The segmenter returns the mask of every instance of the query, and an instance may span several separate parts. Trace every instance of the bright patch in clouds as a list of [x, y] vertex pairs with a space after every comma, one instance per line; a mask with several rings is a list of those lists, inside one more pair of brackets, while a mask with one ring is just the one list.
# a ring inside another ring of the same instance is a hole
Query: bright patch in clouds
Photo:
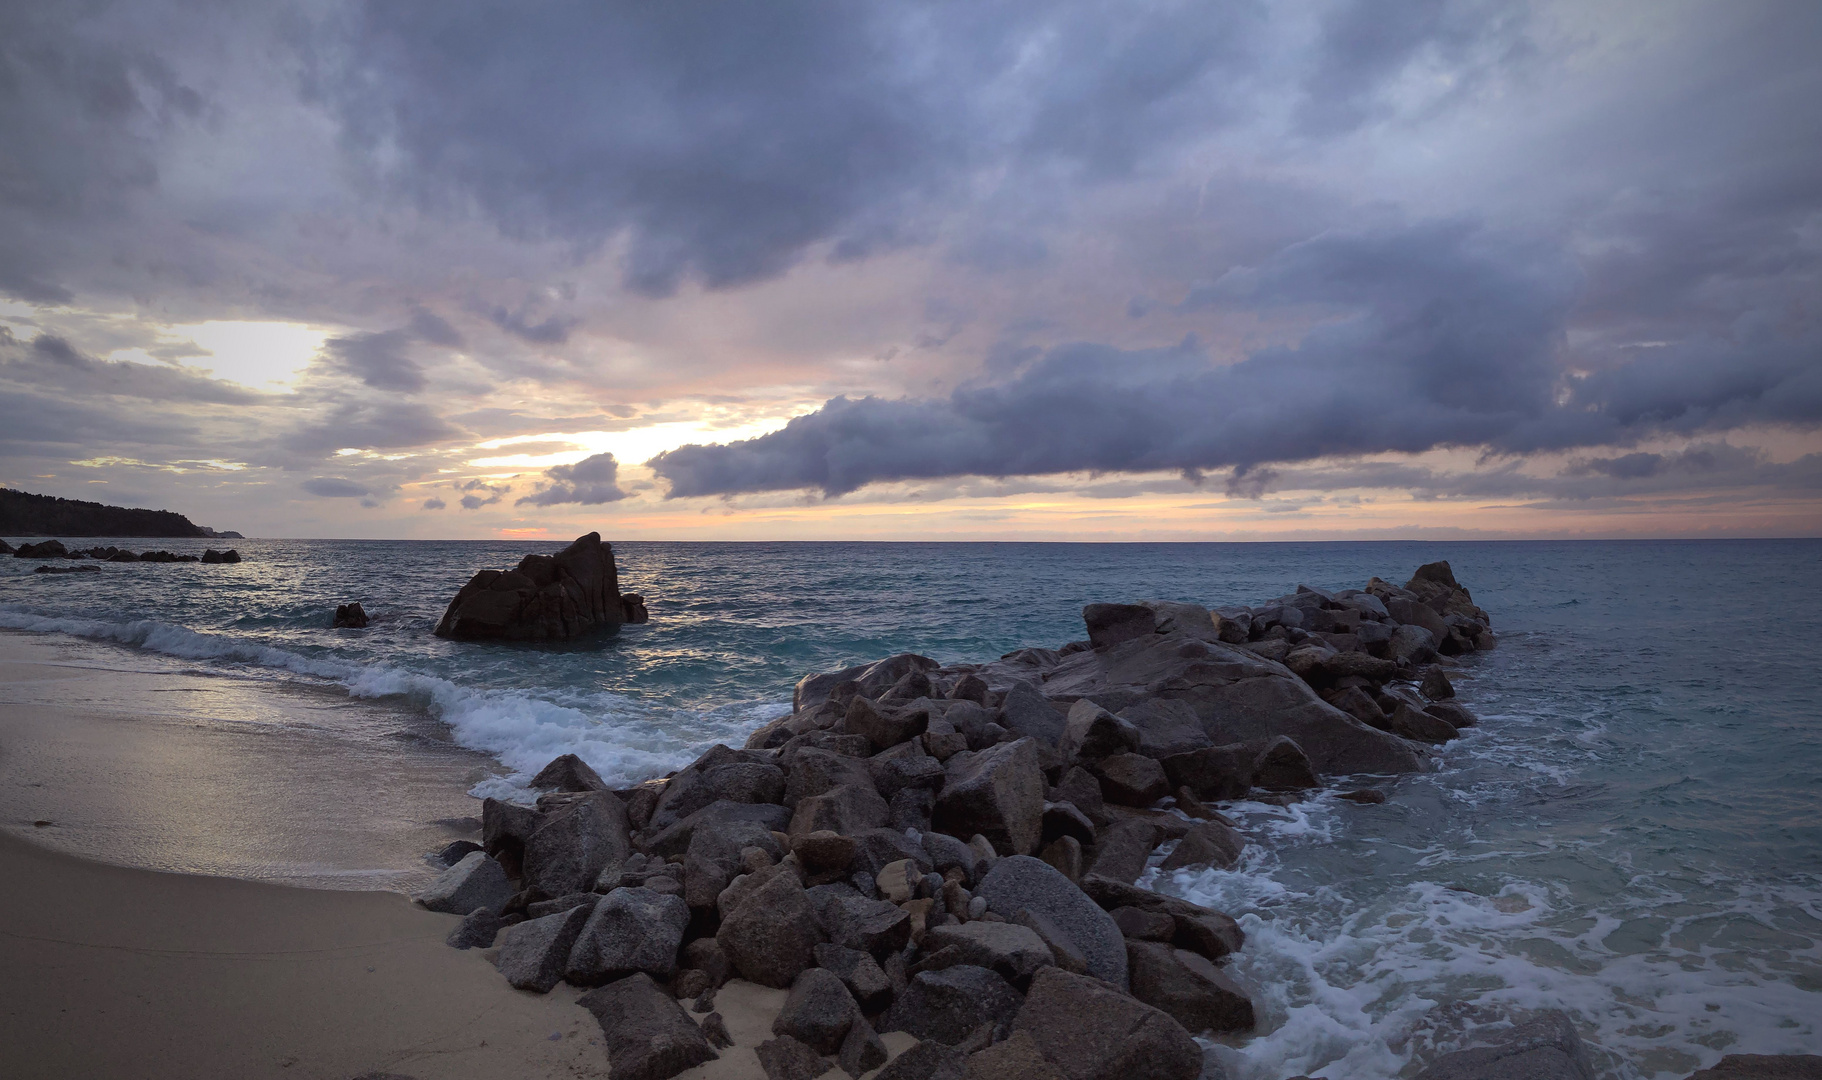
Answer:
[[288, 388], [300, 372], [311, 364], [332, 331], [297, 323], [258, 321], [221, 320], [169, 326], [162, 334], [170, 343], [192, 342], [208, 354], [193, 359], [194, 366], [210, 371], [217, 377], [257, 389], [269, 389], [273, 383]]
[[564, 434], [553, 433], [524, 435], [491, 440], [476, 445], [477, 450], [502, 450], [518, 444], [568, 442], [578, 449], [540, 454], [510, 454], [472, 459], [470, 465], [485, 468], [543, 469], [558, 465], [573, 464], [585, 458], [604, 452], [612, 453], [617, 461], [627, 465], [638, 465], [663, 452], [692, 443], [722, 442], [753, 438], [782, 428], [789, 418], [788, 414], [729, 426], [703, 421], [666, 422], [619, 432], [594, 431]]

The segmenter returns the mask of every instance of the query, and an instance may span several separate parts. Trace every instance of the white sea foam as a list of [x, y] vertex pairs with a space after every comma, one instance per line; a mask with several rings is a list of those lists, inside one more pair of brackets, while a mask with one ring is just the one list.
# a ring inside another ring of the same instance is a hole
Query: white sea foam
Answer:
[[339, 686], [357, 698], [405, 697], [446, 723], [459, 744], [491, 755], [514, 772], [482, 781], [472, 794], [525, 800], [528, 778], [557, 755], [575, 752], [612, 784], [631, 784], [682, 766], [717, 741], [741, 742], [757, 726], [789, 711], [788, 703], [754, 702], [697, 713], [657, 712], [620, 694], [566, 690], [542, 694], [520, 689], [478, 689], [391, 665], [362, 665], [332, 657], [316, 657], [223, 634], [202, 632], [154, 620], [113, 622], [77, 617], [56, 617], [0, 608], [0, 627], [61, 634], [128, 645], [166, 656], [297, 675]]

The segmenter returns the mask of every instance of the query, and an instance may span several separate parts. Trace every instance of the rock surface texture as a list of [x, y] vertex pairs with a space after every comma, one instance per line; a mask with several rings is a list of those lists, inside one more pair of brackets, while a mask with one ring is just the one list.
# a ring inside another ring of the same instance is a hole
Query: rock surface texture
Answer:
[[596, 632], [613, 632], [627, 621], [611, 547], [596, 533], [588, 533], [555, 555], [527, 554], [513, 571], [482, 570], [455, 595], [435, 629], [436, 636], [464, 640], [563, 641]]

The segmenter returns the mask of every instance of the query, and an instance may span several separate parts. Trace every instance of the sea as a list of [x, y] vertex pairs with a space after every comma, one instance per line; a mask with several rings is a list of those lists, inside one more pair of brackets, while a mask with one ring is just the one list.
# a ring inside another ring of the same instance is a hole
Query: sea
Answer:
[[[1229, 804], [1250, 844], [1235, 870], [1149, 874], [1150, 886], [1232, 913], [1249, 936], [1231, 971], [1256, 999], [1257, 1033], [1208, 1043], [1211, 1067], [1233, 1080], [1371, 1080], [1404, 1075], [1502, 1023], [1561, 1008], [1581, 1027], [1602, 1076], [1680, 1078], [1728, 1053], [1822, 1053], [1822, 541], [1361, 542], [1212, 544], [616, 543], [622, 590], [644, 595], [652, 621], [594, 641], [556, 646], [452, 643], [430, 633], [446, 602], [472, 573], [561, 545], [540, 543], [239, 540], [239, 565], [104, 564], [96, 574], [35, 575], [36, 560], [0, 559], [0, 631], [108, 649], [121, 666], [342, 696], [372, 706], [363, 716], [414, 716], [492, 765], [473, 778], [472, 795], [523, 796], [526, 777], [558, 753], [577, 752], [613, 783], [656, 777], [787, 712], [800, 676], [910, 650], [947, 662], [991, 660], [1014, 648], [1080, 639], [1083, 604], [1156, 598], [1220, 605], [1255, 603], [1297, 587], [1357, 588], [1376, 575], [1401, 584], [1419, 564], [1444, 558], [1492, 619], [1500, 644], [1451, 672], [1461, 698], [1483, 721], [1440, 750], [1436, 771], [1385, 782], [1388, 803], [1361, 807], [1324, 794], [1293, 805]], [[329, 629], [335, 605], [358, 599], [374, 620], [366, 630]], [[346, 731], [353, 754], [408, 754], [408, 748]], [[109, 540], [118, 547], [199, 550], [209, 541]]]

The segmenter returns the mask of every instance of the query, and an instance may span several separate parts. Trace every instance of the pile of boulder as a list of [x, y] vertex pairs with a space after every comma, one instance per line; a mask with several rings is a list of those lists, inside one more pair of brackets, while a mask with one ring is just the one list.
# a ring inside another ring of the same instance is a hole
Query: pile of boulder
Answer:
[[[772, 1079], [818, 1076], [834, 1063], [856, 1077], [887, 1060], [879, 1032], [902, 1031], [920, 1040], [880, 1074], [887, 1080], [998, 1074], [1083, 1080], [1192, 1080], [1204, 1065], [1194, 1034], [1250, 1031], [1255, 1007], [1222, 966], [1245, 940], [1230, 916], [1141, 886], [1149, 872], [1236, 865], [1248, 841], [1210, 802], [1245, 799], [1289, 801], [1337, 774], [1394, 774], [1427, 768], [1429, 745], [1473, 718], [1451, 702], [1442, 657], [1493, 644], [1487, 620], [1443, 564], [1430, 564], [1402, 588], [1374, 579], [1364, 591], [1304, 589], [1256, 608], [1210, 609], [1183, 603], [1091, 604], [1083, 613], [1089, 639], [1056, 649], [1022, 649], [989, 664], [948, 666], [911, 653], [800, 680], [792, 714], [758, 730], [740, 750], [719, 745], [668, 778], [614, 791], [573, 754], [556, 759], [533, 779], [536, 807], [485, 800], [481, 842], [459, 841], [441, 854], [448, 867], [419, 898], [430, 909], [464, 916], [450, 944], [497, 949], [497, 965], [513, 987], [544, 993], [561, 981], [591, 989], [578, 1000], [602, 1021], [613, 1076], [660, 1080], [715, 1057], [727, 1028], [713, 1008], [716, 990], [733, 977], [790, 992], [759, 1058]], [[1383, 792], [1358, 787], [1353, 802], [1383, 801]]]
[[513, 570], [479, 570], [451, 601], [434, 631], [436, 636], [461, 640], [564, 641], [590, 634], [615, 631], [627, 623], [645, 623], [649, 617], [642, 596], [620, 593], [612, 547], [591, 531], [555, 555], [527, 554]]
[[11, 554], [17, 558], [88, 560], [112, 562], [130, 562], [230, 564], [240, 562], [241, 558], [233, 548], [222, 551], [207, 549], [200, 557], [195, 555], [181, 555], [162, 550], [138, 553], [110, 546], [98, 546], [87, 549], [68, 549], [59, 541], [53, 539], [34, 544], [24, 544], [15, 548], [0, 540], [0, 555]]

